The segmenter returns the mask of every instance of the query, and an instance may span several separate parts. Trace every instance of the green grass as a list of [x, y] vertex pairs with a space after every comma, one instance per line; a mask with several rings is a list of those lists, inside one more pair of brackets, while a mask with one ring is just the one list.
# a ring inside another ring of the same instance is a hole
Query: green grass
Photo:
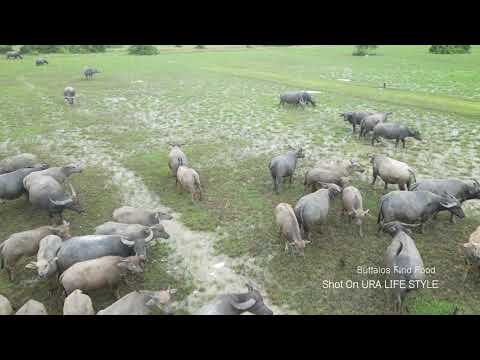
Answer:
[[[112, 170], [103, 160], [107, 155], [138, 176], [152, 193], [158, 195], [162, 203], [181, 214], [181, 221], [192, 230], [214, 232], [217, 236], [215, 251], [235, 258], [254, 259], [257, 269], [239, 265], [239, 271], [263, 282], [269, 299], [303, 314], [391, 314], [392, 303], [389, 291], [383, 289], [329, 290], [320, 287], [323, 280], [363, 280], [376, 277], [355, 274], [356, 266], [381, 266], [384, 252], [389, 243], [389, 236], [375, 236], [377, 208], [383, 185], [370, 186], [371, 176], [367, 155], [372, 152], [383, 153], [410, 164], [417, 170], [417, 177], [479, 177], [478, 166], [480, 125], [477, 118], [480, 113], [478, 80], [479, 47], [473, 46], [471, 55], [431, 55], [427, 46], [380, 46], [376, 55], [367, 58], [350, 56], [354, 46], [332, 46], [229, 48], [209, 46], [205, 50], [161, 46], [158, 56], [128, 56], [123, 48], [100, 54], [46, 56], [51, 64], [36, 68], [33, 55], [17, 62], [0, 59], [0, 85], [6, 95], [0, 102], [0, 157], [23, 150], [39, 153], [53, 165], [60, 164], [65, 156], [87, 160], [88, 170], [72, 178], [88, 211], [85, 215], [70, 214], [74, 235], [91, 233], [94, 227], [110, 219], [113, 208], [125, 204], [125, 197], [132, 196], [121, 180], [111, 183]], [[303, 174], [322, 158], [349, 158], [356, 157], [367, 170], [365, 176], [355, 176], [352, 183], [362, 191], [365, 206], [371, 210], [372, 218], [368, 219], [364, 239], [340, 217], [340, 199], [335, 199], [327, 230], [323, 234], [315, 233], [304, 259], [285, 253], [273, 223], [273, 209], [280, 202], [295, 203], [303, 194]], [[405, 302], [411, 314], [450, 314], [456, 306], [462, 314], [479, 313], [478, 276], [473, 275], [463, 284], [463, 257], [461, 246], [480, 223], [474, 212], [456, 225], [449, 224], [445, 214], [424, 234], [414, 234], [415, 239], [426, 266], [436, 266], [440, 289], [423, 289], [408, 296]], [[386, 141], [372, 149], [369, 142], [358, 139], [337, 114], [356, 109], [393, 111], [392, 121], [405, 123], [420, 130], [425, 141], [407, 140], [407, 150], [395, 150], [392, 143]], [[132, 288], [162, 289], [170, 285], [179, 289], [174, 299], [182, 300], [196, 289], [188, 271], [175, 272], [167, 259], [176, 249], [163, 243], [155, 245], [145, 278], [122, 289], [125, 293]], [[178, 192], [167, 165], [168, 145], [170, 141], [185, 141], [184, 149], [193, 167], [199, 172], [204, 190], [204, 201], [192, 204], [190, 194]], [[286, 150], [288, 144], [305, 146], [307, 157], [300, 160], [293, 185], [285, 184], [280, 195], [273, 195], [268, 163], [273, 156]], [[0, 238], [5, 239], [12, 233], [42, 225], [49, 217], [31, 209], [24, 199], [1, 204]], [[10, 298], [18, 309], [29, 296], [45, 302], [50, 313], [61, 313], [61, 298], [48, 296], [48, 283], [23, 288], [20, 282], [9, 283], [1, 272], [0, 292]], [[278, 108], [278, 94], [295, 88], [316, 90], [317, 107], [300, 110]], [[71, 108], [63, 103], [62, 92], [66, 85], [75, 86], [79, 102]], [[97, 311], [113, 300], [107, 291], [92, 294]], [[90, 81], [82, 80], [82, 69], [88, 65], [98, 67], [103, 72]], [[32, 273], [23, 271], [19, 280], [32, 279]], [[378, 89], [387, 81], [387, 90]], [[348, 77], [352, 82], [337, 81]]]

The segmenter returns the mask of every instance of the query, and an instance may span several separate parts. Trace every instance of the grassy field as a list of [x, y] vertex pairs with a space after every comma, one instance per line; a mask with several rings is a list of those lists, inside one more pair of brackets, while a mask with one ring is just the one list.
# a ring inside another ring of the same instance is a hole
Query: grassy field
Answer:
[[[247, 278], [258, 284], [277, 313], [322, 314], [391, 314], [392, 307], [390, 292], [384, 289], [322, 289], [322, 280], [365, 280], [379, 277], [356, 274], [356, 266], [381, 266], [389, 236], [375, 236], [378, 198], [383, 194], [383, 184], [372, 188], [368, 153], [385, 153], [416, 168], [417, 179], [432, 177], [479, 178], [480, 94], [480, 47], [473, 46], [471, 55], [430, 55], [427, 46], [379, 46], [376, 56], [353, 57], [352, 46], [261, 47], [208, 47], [204, 50], [160, 46], [160, 55], [148, 57], [130, 56], [121, 48], [104, 54], [45, 56], [51, 64], [36, 68], [33, 55], [21, 61], [0, 60], [0, 157], [26, 151], [39, 154], [53, 166], [80, 159], [88, 163], [85, 173], [71, 177], [87, 212], [82, 215], [67, 213], [75, 235], [91, 233], [94, 227], [110, 219], [113, 209], [124, 204], [174, 211], [175, 222], [165, 222], [171, 238], [154, 246], [145, 277], [122, 287], [122, 294], [139, 288], [160, 289], [172, 286], [180, 290], [175, 296], [177, 313], [188, 313], [219, 292], [242, 289]], [[340, 216], [340, 199], [335, 200], [328, 230], [322, 235], [316, 233], [303, 259], [284, 252], [273, 223], [273, 208], [280, 202], [295, 203], [303, 194], [303, 175], [319, 159], [356, 158], [368, 171], [353, 178], [373, 216], [367, 223], [366, 237], [359, 238]], [[461, 245], [480, 223], [474, 201], [465, 204], [467, 218], [452, 226], [444, 215], [425, 233], [414, 236], [426, 266], [437, 269], [428, 279], [439, 279], [439, 289], [424, 289], [408, 297], [406, 303], [411, 314], [451, 314], [457, 307], [461, 314], [480, 313], [479, 276], [473, 274], [462, 284], [464, 265]], [[421, 130], [424, 141], [407, 140], [407, 150], [396, 150], [390, 141], [372, 148], [368, 141], [360, 140], [337, 114], [355, 110], [393, 111], [392, 121], [405, 123]], [[194, 205], [187, 194], [177, 193], [167, 165], [168, 142], [181, 141], [193, 167], [199, 172], [205, 191], [203, 202]], [[61, 313], [62, 297], [49, 295], [56, 283], [29, 282], [35, 275], [26, 269], [12, 285], [1, 272], [0, 293], [6, 295], [17, 309], [30, 297], [45, 303], [50, 313]], [[33, 211], [24, 198], [0, 204], [0, 241], [17, 232], [47, 223], [48, 215]], [[267, 164], [272, 157], [287, 150], [288, 146], [303, 146], [307, 158], [300, 160], [293, 186], [286, 185], [280, 195], [274, 195]], [[314, 90], [317, 107], [300, 110], [278, 108], [278, 93], [296, 89]], [[77, 104], [70, 108], [63, 103], [62, 89], [69, 84], [77, 89]], [[91, 294], [97, 311], [115, 299], [107, 290]], [[95, 66], [103, 72], [90, 81], [81, 78], [84, 66]]]

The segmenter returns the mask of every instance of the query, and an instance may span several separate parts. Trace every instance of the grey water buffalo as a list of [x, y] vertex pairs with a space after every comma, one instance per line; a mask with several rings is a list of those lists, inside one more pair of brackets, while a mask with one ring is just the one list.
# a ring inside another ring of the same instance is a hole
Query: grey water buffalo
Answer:
[[310, 170], [305, 174], [304, 183], [304, 192], [306, 193], [310, 187], [312, 191], [316, 191], [320, 183], [334, 183], [342, 188], [347, 186], [349, 182], [349, 177], [355, 173], [363, 173], [365, 170], [356, 160], [352, 159], [350, 160], [323, 160], [317, 163], [314, 168]]
[[81, 290], [77, 289], [69, 294], [65, 300], [63, 310], [63, 315], [95, 315], [95, 313], [91, 299], [88, 295], [84, 294]]
[[409, 190], [414, 182], [416, 182], [415, 171], [407, 164], [384, 155], [370, 155], [369, 157], [373, 170], [373, 180], [371, 185], [374, 186], [378, 176], [385, 182], [384, 190], [387, 190], [389, 184], [397, 184], [400, 190]]
[[90, 260], [79, 262], [71, 266], [60, 275], [59, 280], [65, 292], [66, 296], [70, 295], [73, 291], [78, 289], [84, 291], [88, 291], [108, 287], [115, 291], [117, 298], [120, 298], [118, 286], [121, 280], [129, 273], [138, 274], [143, 273], [144, 261], [143, 257], [137, 256], [126, 257], [116, 256], [106, 256]]
[[31, 262], [25, 266], [27, 267], [25, 268], [37, 270], [39, 278], [44, 279], [49, 278], [58, 273], [57, 259], [56, 255], [63, 243], [63, 239], [56, 235], [49, 235], [40, 240], [39, 249], [37, 254], [37, 258], [36, 262]]
[[401, 308], [402, 302], [406, 294], [420, 287], [419, 282], [425, 280], [425, 274], [423, 261], [414, 241], [410, 236], [410, 232], [406, 229], [405, 224], [394, 222], [384, 226], [383, 230], [392, 236], [392, 242], [388, 247], [385, 254], [384, 260], [386, 267], [389, 271], [388, 277], [391, 281], [393, 293], [395, 301], [395, 311], [400, 312]]
[[0, 199], [11, 200], [16, 199], [20, 197], [24, 194], [28, 197], [28, 193], [24, 187], [23, 182], [24, 178], [30, 174], [48, 168], [48, 164], [39, 164], [32, 167], [20, 169], [6, 174], [0, 175]]
[[30, 299], [14, 314], [17, 315], [48, 315], [47, 311], [44, 305], [36, 300]]
[[52, 167], [45, 170], [37, 171], [25, 177], [23, 181], [24, 186], [27, 190], [35, 183], [36, 179], [47, 176], [52, 178], [60, 184], [64, 184], [67, 179], [72, 175], [78, 173], [82, 173], [84, 169], [84, 166], [80, 164], [70, 164], [60, 167]]
[[380, 137], [391, 140], [394, 139], [396, 140], [395, 147], [397, 148], [400, 140], [402, 142], [403, 149], [405, 147], [405, 139], [409, 137], [413, 137], [417, 140], [421, 141], [422, 139], [419, 131], [415, 129], [412, 129], [404, 125], [396, 123], [378, 123], [373, 129], [373, 134], [371, 143], [373, 147], [376, 140], [377, 142]]
[[99, 73], [100, 73], [100, 71], [94, 68], [88, 68], [84, 70], [84, 74], [86, 79], [92, 79], [93, 75]]
[[24, 256], [32, 256], [37, 255], [41, 240], [49, 235], [57, 235], [64, 239], [70, 238], [70, 227], [68, 223], [65, 222], [61, 225], [56, 227], [52, 226], [44, 226], [30, 230], [13, 234], [0, 245], [0, 264], [2, 269], [5, 268], [11, 281], [13, 281], [15, 277], [14, 267], [18, 260]]
[[471, 234], [467, 243], [463, 244], [464, 255], [465, 257], [466, 269], [464, 277], [464, 281], [466, 280], [469, 273], [472, 268], [475, 268], [476, 270], [480, 270], [480, 226]]
[[356, 130], [356, 126], [360, 126], [362, 120], [366, 117], [370, 115], [374, 114], [374, 112], [359, 111], [357, 112], [349, 112], [341, 113], [340, 116], [344, 118], [344, 120], [352, 125], [352, 131], [354, 134]]
[[195, 199], [202, 200], [202, 189], [200, 181], [199, 174], [192, 168], [183, 165], [181, 158], [177, 169], [176, 180], [176, 185], [178, 190], [180, 184], [180, 189], [183, 189], [191, 193], [192, 201], [195, 201]]
[[27, 189], [29, 193], [29, 200], [33, 207], [39, 209], [47, 211], [51, 220], [54, 218], [54, 215], [58, 215], [61, 221], [63, 221], [63, 211], [66, 209], [79, 213], [83, 213], [85, 211], [81, 206], [76, 192], [72, 185], [69, 183], [71, 195], [66, 193], [62, 185], [53, 178], [48, 176], [42, 176], [35, 180], [31, 186]]
[[0, 175], [12, 172], [20, 169], [33, 167], [37, 164], [42, 163], [36, 155], [28, 153], [22, 153], [20, 154], [5, 158], [0, 161]]
[[10, 51], [6, 53], [6, 59], [23, 59], [23, 57], [19, 51]]
[[270, 162], [269, 167], [270, 172], [273, 182], [273, 188], [275, 193], [279, 194], [280, 190], [280, 186], [283, 179], [289, 177], [289, 183], [292, 184], [294, 175], [296, 168], [298, 159], [305, 157], [302, 147], [297, 150], [293, 150], [289, 151], [285, 154], [274, 157]]
[[342, 198], [343, 206], [342, 215], [345, 214], [349, 217], [350, 221], [353, 219], [355, 223], [359, 228], [359, 235], [363, 238], [363, 233], [362, 226], [364, 218], [368, 215], [370, 209], [363, 209], [363, 200], [362, 196], [360, 192], [355, 186], [349, 186], [344, 188], [342, 192]]
[[159, 211], [152, 211], [144, 209], [137, 208], [129, 206], [124, 206], [113, 211], [113, 220], [120, 223], [131, 224], [138, 224], [146, 226], [152, 226], [158, 224], [163, 220], [170, 220], [174, 218], [170, 215]]
[[380, 123], [386, 122], [389, 116], [393, 114], [391, 112], [385, 113], [378, 112], [380, 113], [375, 113], [367, 116], [362, 119], [360, 125], [360, 133], [359, 137], [362, 138], [362, 137], [366, 138], [366, 135], [373, 130], [376, 125]]
[[36, 63], [35, 61], [36, 66], [40, 66], [43, 65], [48, 64], [48, 61], [46, 59], [42, 58], [40, 58], [36, 59]]
[[[411, 187], [410, 191], [428, 191], [438, 195], [442, 195], [446, 192], [452, 194], [462, 205], [466, 200], [480, 199], [480, 185], [478, 181], [474, 179], [470, 181], [465, 181], [454, 179], [427, 179], [419, 181]], [[453, 224], [455, 222], [455, 218], [452, 213], [450, 220]]]
[[146, 250], [147, 244], [153, 237], [153, 233], [149, 237], [145, 238], [141, 237], [133, 241], [128, 240], [125, 236], [117, 235], [89, 235], [74, 237], [64, 241], [56, 256], [58, 269], [62, 272], [79, 262], [90, 260], [106, 256], [116, 256], [127, 257], [135, 255], [140, 256], [146, 259]]
[[168, 290], [152, 291], [147, 291], [143, 290], [131, 292], [104, 309], [98, 312], [97, 315], [151, 315], [159, 310], [167, 314], [171, 313], [170, 305], [171, 295], [175, 293], [176, 289], [166, 289]]
[[174, 177], [176, 177], [178, 167], [180, 166], [180, 163], [186, 166], [188, 166], [188, 161], [187, 157], [180, 147], [184, 144], [168, 144], [173, 147], [172, 148], [169, 154], [168, 159], [168, 165], [171, 172]]
[[285, 239], [285, 251], [287, 251], [289, 245], [295, 246], [294, 247], [303, 257], [306, 244], [310, 242], [303, 239], [299, 224], [297, 218], [293, 209], [290, 204], [285, 203], [281, 203], [276, 206], [274, 211], [275, 221], [277, 227], [279, 231], [279, 235], [280, 239]]
[[71, 105], [73, 105], [75, 100], [76, 95], [76, 91], [73, 87], [69, 86], [66, 86], [64, 90], [64, 100], [70, 104]]
[[464, 218], [465, 216], [460, 203], [453, 195], [446, 193], [440, 196], [427, 191], [393, 191], [381, 197], [379, 205], [379, 211], [377, 223], [379, 224], [379, 232], [384, 223], [394, 221], [398, 221], [412, 224], [417, 223], [422, 223], [421, 231], [424, 232], [425, 224], [433, 216], [439, 212], [444, 211], [448, 211], [460, 218]]
[[322, 226], [326, 224], [330, 206], [330, 201], [334, 199], [342, 190], [337, 184], [321, 184], [326, 188], [318, 190], [316, 192], [303, 196], [297, 203], [293, 209], [301, 230], [306, 238], [310, 241], [310, 234], [314, 226]]
[[285, 104], [292, 105], [296, 106], [301, 105], [302, 107], [306, 105], [311, 104], [312, 106], [316, 106], [316, 105], [311, 96], [308, 92], [302, 91], [298, 91], [296, 92], [290, 92], [280, 95], [280, 101], [279, 106], [284, 106]]
[[259, 291], [255, 289], [250, 284], [246, 284], [248, 291], [245, 293], [223, 294], [218, 296], [195, 312], [194, 315], [240, 315], [247, 312], [257, 315], [273, 315], [273, 311], [268, 308], [264, 303], [263, 298]]
[[96, 227], [95, 230], [95, 235], [122, 235], [126, 237], [131, 241], [135, 241], [141, 238], [147, 238], [151, 235], [153, 239], [160, 238], [168, 239], [170, 236], [165, 230], [162, 224], [157, 224], [150, 227], [138, 224], [127, 224], [115, 222], [110, 221]]
[[10, 302], [7, 298], [0, 294], [0, 316], [3, 315], [10, 315], [13, 313], [13, 309]]

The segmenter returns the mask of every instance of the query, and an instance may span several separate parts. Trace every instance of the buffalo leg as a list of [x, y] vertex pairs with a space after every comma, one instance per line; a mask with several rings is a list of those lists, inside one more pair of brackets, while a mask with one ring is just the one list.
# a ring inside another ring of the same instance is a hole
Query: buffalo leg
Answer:
[[293, 175], [289, 177], [289, 184], [292, 184], [293, 180]]
[[275, 179], [275, 190], [277, 194], [279, 194], [281, 185], [281, 178], [277, 176]]
[[398, 137], [396, 140], [395, 147], [396, 148], [398, 148], [399, 141]]
[[402, 139], [402, 143], [404, 150], [405, 148], [405, 139]]
[[385, 190], [387, 190], [388, 186], [388, 182], [385, 182], [384, 189]]
[[374, 170], [373, 175], [373, 180], [371, 185], [374, 186], [378, 175]]
[[465, 272], [463, 278], [463, 282], [465, 282], [466, 281], [471, 268], [470, 264], [466, 263]]

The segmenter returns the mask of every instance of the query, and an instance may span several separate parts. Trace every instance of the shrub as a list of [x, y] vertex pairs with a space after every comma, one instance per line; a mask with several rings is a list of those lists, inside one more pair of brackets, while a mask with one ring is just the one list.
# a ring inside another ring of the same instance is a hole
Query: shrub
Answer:
[[69, 52], [72, 53], [92, 53], [105, 52], [107, 47], [106, 45], [67, 45], [66, 47]]
[[432, 46], [428, 49], [430, 53], [439, 54], [461, 54], [470, 53], [470, 51], [471, 45], [430, 45]]
[[154, 55], [158, 54], [158, 50], [155, 46], [151, 45], [132, 45], [128, 48], [128, 52], [129, 54], [138, 55]]
[[10, 51], [13, 51], [13, 46], [11, 45], [0, 45], [0, 54], [4, 54]]
[[375, 49], [379, 46], [375, 45], [356, 45], [354, 52], [353, 51], [352, 55], [357, 56], [374, 55], [375, 53]]
[[207, 47], [204, 45], [197, 45], [196, 44], [195, 49], [204, 49]]
[[61, 45], [25, 45], [21, 46], [20, 51], [22, 54], [31, 53], [39, 53], [43, 54], [52, 53], [57, 53], [64, 52], [64, 47]]

